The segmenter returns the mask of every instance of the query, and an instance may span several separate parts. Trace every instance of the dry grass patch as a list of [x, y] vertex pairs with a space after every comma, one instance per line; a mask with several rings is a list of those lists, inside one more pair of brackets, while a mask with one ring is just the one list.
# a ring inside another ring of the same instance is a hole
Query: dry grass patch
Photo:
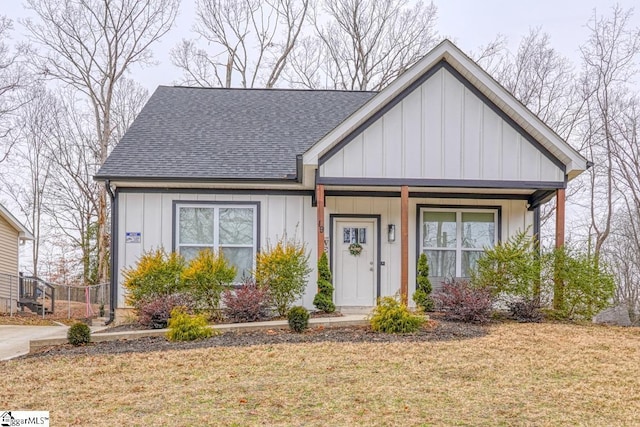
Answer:
[[250, 347], [218, 348], [122, 355], [43, 358], [0, 362], [0, 376], [7, 385], [0, 396], [0, 408], [50, 410], [54, 425], [111, 425], [121, 423], [146, 425], [292, 425], [632, 425], [640, 418], [640, 329], [552, 324], [507, 324], [494, 325], [487, 337], [451, 342], [339, 344], [335, 343], [267, 345]]
[[10, 325], [33, 326], [54, 326], [57, 324], [55, 322], [48, 318], [43, 319], [42, 316], [37, 315], [32, 313], [23, 313], [14, 313], [13, 316], [4, 313], [0, 314], [0, 325]]

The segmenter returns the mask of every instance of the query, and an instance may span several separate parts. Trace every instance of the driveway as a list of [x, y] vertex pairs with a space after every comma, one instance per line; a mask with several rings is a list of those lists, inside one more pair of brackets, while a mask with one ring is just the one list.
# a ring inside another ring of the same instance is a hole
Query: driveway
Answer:
[[30, 340], [57, 336], [61, 337], [66, 336], [67, 326], [31, 326], [9, 325], [0, 325], [0, 361], [10, 359], [28, 353]]

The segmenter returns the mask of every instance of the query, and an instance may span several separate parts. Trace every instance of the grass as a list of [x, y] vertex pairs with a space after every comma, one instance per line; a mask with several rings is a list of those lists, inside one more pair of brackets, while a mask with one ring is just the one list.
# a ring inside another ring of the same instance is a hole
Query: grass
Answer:
[[638, 422], [640, 411], [640, 329], [558, 324], [527, 324], [505, 323], [492, 326], [488, 336], [472, 340], [407, 344], [338, 344], [334, 343], [260, 346], [244, 348], [220, 348], [140, 354], [29, 359], [0, 363], [0, 376], [6, 386], [0, 396], [0, 407], [15, 410], [50, 410], [53, 425], [112, 425], [122, 423], [140, 425], [390, 425], [632, 425]]

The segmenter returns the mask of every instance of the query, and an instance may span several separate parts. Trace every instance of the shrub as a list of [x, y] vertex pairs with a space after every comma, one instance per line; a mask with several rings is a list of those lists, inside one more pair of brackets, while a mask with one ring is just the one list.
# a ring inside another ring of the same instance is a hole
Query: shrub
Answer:
[[213, 336], [213, 331], [207, 324], [206, 318], [202, 315], [190, 315], [181, 307], [177, 307], [172, 310], [170, 319], [169, 320], [169, 330], [167, 333], [167, 338], [171, 341], [190, 341], [207, 338]]
[[561, 298], [553, 298], [557, 301], [555, 309], [557, 316], [569, 319], [590, 319], [599, 312], [609, 306], [615, 293], [615, 284], [613, 275], [608, 272], [607, 266], [594, 256], [579, 252], [563, 247], [552, 252], [550, 257], [546, 258], [544, 268], [545, 272], [544, 277], [549, 282], [559, 279], [559, 286], [554, 287], [554, 292], [561, 292]]
[[287, 314], [288, 322], [290, 328], [294, 331], [298, 333], [302, 332], [308, 328], [309, 320], [309, 312], [303, 307], [299, 306], [295, 306], [290, 309]]
[[229, 264], [221, 252], [217, 253], [209, 249], [205, 249], [198, 252], [197, 256], [191, 260], [183, 272], [181, 278], [185, 284], [194, 295], [200, 307], [208, 311], [213, 315], [219, 308], [220, 297], [223, 291], [229, 288], [229, 284], [234, 280], [237, 271], [235, 267]]
[[508, 307], [512, 317], [519, 322], [540, 322], [543, 318], [538, 299], [529, 299], [521, 298], [507, 303], [507, 307]]
[[412, 333], [417, 331], [424, 322], [425, 319], [421, 316], [416, 315], [411, 313], [405, 304], [400, 303], [397, 298], [391, 297], [384, 297], [379, 300], [377, 305], [374, 309], [370, 318], [370, 323], [371, 327], [374, 331], [386, 333]]
[[77, 322], [72, 325], [69, 329], [67, 333], [68, 342], [73, 345], [76, 346], [84, 345], [89, 343], [91, 339], [91, 332], [89, 327], [86, 323]]
[[256, 261], [255, 279], [258, 286], [268, 289], [270, 301], [280, 316], [285, 316], [290, 306], [303, 295], [307, 282], [307, 277], [311, 270], [308, 265], [308, 256], [304, 244], [282, 237], [275, 246], [268, 245], [263, 251], [258, 254]]
[[416, 304], [425, 311], [433, 311], [434, 307], [434, 303], [431, 296], [432, 290], [432, 285], [429, 279], [429, 267], [427, 257], [425, 253], [422, 252], [418, 260], [417, 269], [416, 290], [413, 295], [413, 299]]
[[269, 305], [267, 290], [256, 286], [255, 282], [248, 280], [242, 286], [235, 290], [227, 290], [223, 293], [222, 298], [225, 307], [224, 312], [227, 317], [233, 321], [238, 322], [252, 322], [261, 320], [267, 317]]
[[538, 287], [540, 279], [540, 260], [537, 248], [537, 243], [533, 236], [529, 236], [526, 232], [521, 232], [506, 241], [499, 243], [492, 248], [486, 249], [477, 261], [475, 271], [471, 273], [473, 286], [488, 289], [493, 297], [508, 295], [532, 299], [538, 292]]
[[192, 296], [188, 294], [182, 293], [181, 294], [163, 295], [152, 297], [148, 297], [138, 303], [136, 309], [138, 316], [138, 322], [145, 327], [153, 329], [161, 329], [166, 328], [173, 309], [177, 307], [184, 307], [187, 311], [191, 312], [195, 306], [195, 303]]
[[183, 257], [174, 252], [168, 254], [162, 249], [143, 253], [135, 268], [123, 269], [124, 280], [123, 285], [128, 291], [127, 299], [129, 304], [136, 306], [138, 302], [150, 297], [154, 297], [162, 295], [168, 295], [181, 292], [185, 289], [184, 283], [182, 282], [181, 277], [185, 264]]
[[315, 295], [313, 303], [316, 308], [327, 313], [333, 313], [335, 310], [335, 305], [333, 302], [333, 294], [334, 288], [331, 283], [332, 278], [328, 263], [326, 252], [323, 252], [318, 262], [318, 293]]
[[489, 321], [492, 308], [492, 301], [491, 292], [485, 288], [477, 288], [470, 285], [468, 281], [464, 280], [452, 280], [454, 281], [444, 283], [441, 291], [434, 295], [436, 306], [439, 310], [445, 313], [445, 317], [452, 320], [457, 320], [465, 322], [471, 322], [484, 323]]

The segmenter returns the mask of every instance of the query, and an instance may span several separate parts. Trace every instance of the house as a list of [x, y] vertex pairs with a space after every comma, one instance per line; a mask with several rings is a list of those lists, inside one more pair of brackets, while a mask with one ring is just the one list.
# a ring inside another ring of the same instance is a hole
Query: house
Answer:
[[0, 312], [11, 312], [17, 310], [17, 302], [19, 298], [19, 243], [26, 240], [33, 240], [32, 234], [0, 203]]
[[[415, 268], [419, 252], [427, 252], [434, 284], [444, 277], [466, 277], [482, 249], [525, 229], [538, 233], [540, 205], [557, 197], [557, 245], [564, 242], [564, 202], [566, 183], [588, 168], [587, 161], [448, 40], [444, 41], [379, 93], [317, 90], [158, 88], [95, 177], [104, 182], [112, 197], [113, 295], [117, 308], [125, 308], [121, 269], [133, 265], [143, 252], [160, 246], [190, 256], [203, 247], [219, 249], [243, 272], [249, 272], [260, 247], [286, 233], [305, 242], [313, 260], [327, 250], [334, 279], [336, 305], [344, 309], [374, 306], [377, 297], [401, 293], [406, 299], [415, 289]], [[310, 308], [316, 289], [314, 271], [301, 303]], [[361, 246], [362, 253], [353, 256], [355, 246]]]

